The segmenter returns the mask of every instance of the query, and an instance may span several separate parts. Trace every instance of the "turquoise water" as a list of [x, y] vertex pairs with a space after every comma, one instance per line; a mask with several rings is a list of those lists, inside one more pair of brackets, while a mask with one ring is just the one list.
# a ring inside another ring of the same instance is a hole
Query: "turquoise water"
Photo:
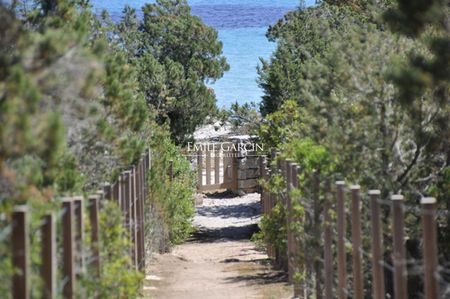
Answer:
[[[287, 12], [301, 5], [299, 0], [207, 0], [192, 0], [188, 2], [192, 8], [192, 13], [198, 16], [207, 24], [217, 29], [219, 33], [219, 37], [224, 45], [223, 52], [226, 57], [231, 69], [221, 79], [209, 85], [215, 90], [218, 107], [228, 107], [236, 101], [241, 104], [248, 102], [260, 102], [262, 91], [257, 84], [257, 75], [256, 68], [259, 62], [259, 57], [267, 59], [275, 48], [275, 44], [267, 41], [265, 34], [269, 25], [273, 24]], [[118, 17], [126, 4], [139, 10], [144, 4], [153, 1], [137, 0], [120, 1], [116, 0], [104, 1], [94, 0], [92, 2], [95, 10], [99, 12], [105, 8], [114, 18]], [[308, 0], [306, 4], [312, 4], [314, 0]]]

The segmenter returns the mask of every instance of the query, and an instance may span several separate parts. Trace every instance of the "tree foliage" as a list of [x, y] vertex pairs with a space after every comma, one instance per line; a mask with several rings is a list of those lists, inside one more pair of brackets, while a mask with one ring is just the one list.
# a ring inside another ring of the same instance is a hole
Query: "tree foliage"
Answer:
[[143, 7], [143, 20], [138, 19], [135, 10], [125, 7], [121, 22], [115, 27], [111, 28], [113, 37], [119, 45], [124, 47], [129, 59], [138, 69], [138, 77], [140, 88], [144, 93], [147, 103], [155, 109], [159, 124], [169, 120], [172, 139], [178, 143], [182, 143], [189, 139], [197, 126], [203, 123], [207, 116], [216, 112], [215, 96], [213, 90], [206, 86], [207, 82], [221, 78], [229, 66], [222, 54], [222, 44], [218, 39], [217, 31], [203, 23], [198, 17], [191, 15], [190, 7], [185, 0], [159, 0], [152, 4], [148, 4]]
[[[156, 146], [162, 140], [154, 139], [155, 132], [166, 136], [169, 130], [155, 122], [156, 113], [154, 106], [149, 104], [141, 82], [141, 65], [135, 62], [138, 58], [137, 51], [130, 53], [139, 40], [137, 36], [121, 34], [120, 38], [112, 37], [111, 32], [125, 31], [133, 26], [133, 19], [122, 20], [128, 24], [117, 25], [96, 17], [86, 1], [13, 1], [13, 6], [0, 2], [0, 132], [0, 289], [4, 295], [10, 293], [11, 276], [14, 272], [11, 262], [10, 247], [7, 241], [10, 236], [11, 226], [10, 218], [13, 205], [27, 203], [32, 211], [31, 232], [32, 269], [31, 277], [38, 291], [40, 282], [38, 272], [40, 262], [39, 227], [42, 214], [51, 211], [60, 212], [60, 197], [93, 192], [104, 182], [112, 182], [120, 172], [139, 160], [144, 149], [155, 144], [154, 156], [164, 155], [165, 148]], [[121, 227], [120, 210], [116, 204], [107, 204], [102, 216], [102, 279], [96, 280], [86, 277], [81, 280], [81, 292], [96, 291], [104, 297], [130, 298], [137, 295], [142, 276], [129, 267], [130, 259], [127, 253], [128, 237]], [[169, 214], [160, 216], [173, 227], [173, 240], [181, 241], [189, 230], [193, 203], [192, 182], [188, 179], [192, 173], [180, 153], [174, 150], [171, 157], [176, 157], [183, 166], [179, 168], [179, 176], [186, 179], [176, 181], [171, 205], [164, 210]], [[155, 188], [165, 185], [166, 181], [154, 181]], [[169, 139], [164, 139], [164, 146], [175, 147]], [[156, 74], [147, 76], [148, 81], [156, 79]], [[177, 205], [178, 198], [182, 198], [183, 205]], [[107, 219], [106, 215], [115, 215], [113, 219]], [[178, 212], [181, 206], [187, 212]], [[118, 286], [111, 289], [111, 282]], [[185, 68], [181, 63], [176, 68]]]
[[[315, 151], [314, 145], [320, 145], [333, 165], [332, 170], [325, 178], [360, 183], [365, 189], [381, 189], [383, 198], [392, 193], [402, 193], [406, 195], [408, 205], [416, 206], [422, 196], [436, 196], [442, 208], [448, 208], [449, 139], [450, 129], [448, 122], [449, 112], [449, 35], [448, 26], [449, 10], [447, 1], [398, 1], [325, 1], [314, 7], [300, 9], [290, 13], [269, 29], [267, 35], [269, 39], [277, 42], [278, 46], [269, 61], [264, 61], [260, 70], [260, 86], [266, 91], [260, 108], [267, 120], [260, 126], [260, 135], [265, 142], [276, 147], [299, 163], [304, 163], [305, 157], [297, 157], [292, 148], [302, 148], [306, 144], [311, 151]], [[411, 258], [420, 258], [420, 249], [417, 245], [420, 231], [416, 223], [420, 215], [414, 214], [407, 217], [407, 226], [412, 228], [409, 232], [408, 253]], [[445, 256], [447, 252], [449, 219], [439, 218], [442, 228], [440, 232], [440, 251]], [[411, 295], [415, 298], [420, 296], [420, 278], [410, 275], [416, 286]], [[309, 173], [322, 170], [320, 164], [310, 169]], [[302, 195], [311, 199], [313, 193]]]

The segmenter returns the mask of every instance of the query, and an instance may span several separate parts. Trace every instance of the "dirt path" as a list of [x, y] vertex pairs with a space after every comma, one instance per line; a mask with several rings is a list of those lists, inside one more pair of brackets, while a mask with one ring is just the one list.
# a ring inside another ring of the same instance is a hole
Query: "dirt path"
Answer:
[[146, 298], [167, 299], [175, 298], [180, 299], [211, 299], [270, 298], [279, 299], [292, 297], [291, 288], [285, 283], [286, 279], [284, 274], [274, 270], [270, 266], [265, 253], [257, 251], [253, 243], [248, 240], [257, 228], [256, 224], [259, 218], [259, 194], [251, 194], [241, 197], [234, 197], [225, 193], [203, 196], [203, 205], [198, 207], [194, 222], [198, 231], [189, 242], [174, 248], [172, 253], [157, 256], [149, 268], [145, 283], [144, 291]]

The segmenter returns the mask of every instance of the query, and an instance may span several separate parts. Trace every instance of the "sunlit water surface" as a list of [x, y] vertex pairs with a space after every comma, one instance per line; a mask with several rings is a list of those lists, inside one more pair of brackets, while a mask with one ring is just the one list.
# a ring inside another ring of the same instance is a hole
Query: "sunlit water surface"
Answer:
[[[223, 51], [231, 68], [222, 78], [210, 85], [215, 91], [219, 108], [223, 106], [229, 107], [231, 103], [238, 101], [241, 105], [246, 102], [260, 102], [263, 92], [258, 86], [256, 68], [260, 61], [260, 57], [265, 59], [269, 58], [276, 45], [268, 41], [265, 36], [268, 26], [275, 23], [279, 19], [283, 17], [285, 13], [298, 7], [300, 3], [298, 0], [207, 0], [192, 0], [188, 2], [192, 8], [192, 13], [198, 16], [207, 24], [218, 30], [220, 39], [224, 47]], [[92, 0], [95, 11], [99, 12], [105, 9], [116, 19], [120, 17], [123, 7], [127, 4], [139, 10], [144, 4], [153, 1], [137, 0], [114, 0], [106, 1]], [[305, 4], [312, 4], [311, 0]]]

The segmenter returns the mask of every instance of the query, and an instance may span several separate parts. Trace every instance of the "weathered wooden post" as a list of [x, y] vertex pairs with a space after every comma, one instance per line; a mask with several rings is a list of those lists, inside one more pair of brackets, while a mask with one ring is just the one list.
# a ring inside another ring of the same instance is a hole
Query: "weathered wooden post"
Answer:
[[230, 170], [229, 170], [231, 166], [230, 163], [230, 152], [229, 150], [225, 151], [224, 149], [222, 162], [223, 164], [223, 183], [230, 183]]
[[[265, 161], [264, 156], [260, 156], [258, 159], [259, 169], [259, 177], [261, 180], [265, 180]], [[259, 190], [261, 195], [261, 199], [262, 209], [263, 214], [265, 214], [266, 210], [264, 199], [264, 189], [261, 183], [259, 186]]]
[[121, 193], [122, 193], [121, 189], [122, 185], [121, 180], [121, 176], [119, 176], [112, 186], [112, 200], [116, 202], [120, 209], [121, 203]]
[[142, 188], [142, 192], [144, 193], [144, 197], [147, 192], [147, 176], [149, 168], [147, 168], [147, 164], [149, 163], [149, 158], [145, 155], [141, 157], [142, 171], [142, 184], [143, 182]]
[[[272, 208], [271, 203], [271, 198], [270, 191], [269, 189], [265, 189], [265, 194], [266, 210], [266, 214], [269, 214]], [[266, 156], [263, 173], [264, 175], [264, 180], [267, 182], [269, 182], [270, 178], [270, 171], [268, 167], [268, 161]]]
[[295, 237], [293, 229], [294, 221], [294, 209], [293, 205], [294, 200], [292, 192], [294, 191], [297, 174], [297, 164], [292, 161], [288, 161], [288, 173], [287, 180], [288, 184], [287, 186], [288, 196], [287, 200], [288, 200], [287, 210], [288, 212], [287, 216], [288, 228], [288, 258], [289, 280], [290, 282], [294, 283], [294, 276], [296, 269], [296, 262], [298, 259], [296, 258], [298, 247], [296, 244]]
[[142, 178], [142, 165], [141, 161], [137, 164], [136, 173], [136, 188], [137, 192], [136, 203], [136, 232], [137, 254], [137, 265], [139, 270], [143, 270], [142, 266], [143, 252], [143, 239], [142, 230], [143, 232], [142, 205], [143, 198], [144, 196]]
[[143, 161], [141, 164], [141, 187], [140, 210], [140, 231], [141, 247], [140, 252], [141, 250], [140, 269], [145, 272], [145, 216], [145, 202], [148, 195], [148, 191], [145, 170], [145, 164]]
[[100, 197], [97, 195], [92, 195], [88, 197], [89, 205], [89, 215], [91, 230], [91, 265], [93, 269], [95, 277], [100, 277], [100, 265], [99, 242], [99, 228], [100, 230], [99, 221], [99, 207]]
[[331, 190], [330, 181], [326, 179], [325, 184], [325, 195], [324, 202], [325, 200], [324, 223], [324, 269], [325, 275], [324, 279], [325, 287], [325, 299], [334, 299], [333, 286], [334, 277], [333, 272], [333, 265], [332, 238], [333, 234], [332, 229], [333, 225], [331, 215], [331, 202], [329, 197]]
[[338, 299], [346, 299], [347, 297], [346, 269], [346, 262], [345, 239], [345, 216], [346, 218], [345, 210], [344, 195], [345, 181], [337, 181], [336, 184], [337, 214], [337, 256], [338, 261], [337, 265], [338, 273], [338, 284], [337, 293]]
[[364, 297], [363, 267], [362, 260], [362, 249], [361, 226], [361, 217], [360, 194], [360, 185], [354, 185], [349, 189], [351, 189], [352, 199], [352, 241], [353, 273], [353, 298], [358, 299], [363, 299]]
[[126, 192], [125, 193], [126, 185], [126, 177], [125, 172], [122, 172], [119, 176], [118, 182], [120, 185], [120, 189], [119, 187], [120, 192], [119, 199], [119, 206], [123, 216], [124, 216], [124, 226], [125, 224], [125, 208], [126, 208], [125, 204]]
[[370, 190], [369, 193], [370, 198], [371, 220], [371, 228], [372, 250], [372, 281], [373, 279], [372, 294], [374, 299], [385, 299], [385, 291], [384, 274], [383, 265], [384, 261], [383, 254], [383, 242], [382, 225], [380, 215], [380, 205], [379, 201], [381, 192], [378, 190]]
[[[261, 196], [261, 202], [262, 214], [265, 215], [266, 213], [266, 212], [265, 191], [262, 185], [262, 184], [259, 185], [259, 189]], [[264, 161], [263, 156], [260, 156], [258, 162], [259, 162], [259, 166], [260, 176], [259, 175], [260, 180], [265, 180], [265, 176]]]
[[392, 198], [393, 234], [393, 253], [394, 275], [394, 294], [396, 299], [408, 299], [407, 286], [406, 251], [404, 244], [404, 199], [403, 195], [392, 195], [391, 200]]
[[152, 154], [151, 149], [148, 149], [148, 153], [147, 158], [145, 170], [145, 178], [147, 182], [147, 175], [149, 170], [151, 169], [152, 165]]
[[63, 275], [65, 283], [63, 287], [63, 297], [66, 299], [70, 299], [74, 298], [75, 290], [75, 270], [74, 237], [74, 224], [73, 226], [74, 218], [74, 209], [73, 200], [69, 198], [62, 199], [63, 210], [62, 221], [63, 243]]
[[315, 275], [315, 285], [316, 299], [321, 299], [323, 295], [321, 281], [322, 283], [322, 270], [323, 266], [321, 264], [322, 248], [320, 245], [320, 241], [322, 238], [320, 228], [320, 171], [316, 170], [313, 174], [313, 212], [314, 224], [312, 229], [315, 241], [316, 247], [313, 254], [313, 267]]
[[[283, 181], [286, 182], [286, 160], [284, 159], [278, 159], [277, 162], [278, 173], [281, 175]], [[284, 269], [284, 271], [288, 272], [288, 264], [286, 259], [285, 258], [286, 253], [283, 253], [279, 251], [277, 251], [277, 261], [278, 265]], [[277, 201], [280, 201], [282, 205], [284, 210], [286, 210], [286, 198], [284, 190], [283, 191], [284, 194], [278, 195]], [[287, 241], [287, 236], [288, 235], [284, 236], [286, 241]]]
[[103, 188], [104, 199], [107, 200], [111, 200], [112, 198], [113, 189], [111, 185], [112, 184], [106, 183], [104, 183]]
[[233, 147], [232, 158], [232, 188], [233, 192], [238, 192], [239, 187], [238, 180], [238, 176], [239, 162], [238, 158], [239, 154], [239, 152], [237, 144], [236, 143], [234, 149]]
[[74, 198], [73, 199], [74, 210], [75, 218], [75, 242], [76, 262], [77, 266], [76, 273], [79, 277], [83, 271], [84, 272], [85, 268], [84, 255], [84, 248], [83, 244], [84, 240], [84, 221], [83, 217], [84, 203], [83, 205], [84, 198], [79, 196]]
[[[94, 195], [97, 195], [99, 198], [99, 210], [103, 209], [103, 206], [106, 198], [105, 195], [104, 187], [102, 187], [102, 189], [97, 190]], [[107, 184], [102, 185], [104, 186]]]
[[57, 294], [56, 293], [56, 285], [57, 265], [56, 258], [57, 254], [55, 217], [54, 213], [51, 213], [44, 216], [42, 220], [41, 232], [42, 236], [42, 247], [41, 256], [42, 262], [41, 269], [41, 273], [43, 281], [43, 298], [50, 299], [55, 299]]
[[[297, 234], [293, 236], [294, 244], [295, 257], [294, 266], [294, 270], [300, 274], [303, 279], [302, 281], [296, 280], [294, 278], [294, 297], [307, 298], [306, 288], [305, 281], [305, 270], [304, 259], [305, 249], [300, 246], [302, 240], [304, 240], [304, 234]], [[299, 188], [300, 184], [299, 183], [298, 176], [302, 170], [294, 163], [292, 172], [293, 186], [295, 188]], [[293, 217], [293, 221], [297, 222], [297, 227], [304, 226], [304, 218], [296, 216]], [[292, 202], [293, 208], [296, 203], [300, 204], [300, 197], [292, 198]]]
[[[280, 160], [278, 165], [279, 167], [279, 172], [282, 177], [283, 180], [286, 184], [286, 189], [287, 187], [287, 165], [288, 163], [286, 159], [284, 158]], [[281, 196], [281, 198], [280, 198], [283, 204], [283, 206], [286, 210], [287, 204], [287, 196]]]
[[145, 155], [146, 159], [145, 157], [145, 172], [146, 172], [150, 169], [152, 162], [152, 154], [151, 149], [148, 149]]
[[431, 197], [421, 199], [422, 209], [422, 220], [423, 242], [424, 272], [425, 298], [439, 298], [439, 284], [438, 261], [437, 236], [436, 211], [437, 208], [436, 199]]
[[211, 152], [208, 147], [206, 150], [206, 169], [206, 185], [210, 185], [211, 183]]
[[173, 164], [173, 160], [170, 160], [169, 162], [168, 173], [170, 181], [172, 182], [174, 178]]
[[123, 201], [123, 208], [122, 208], [124, 216], [124, 226], [127, 231], [129, 231], [131, 227], [130, 222], [130, 217], [131, 187], [131, 175], [130, 171], [124, 171], [122, 174], [123, 198], [122, 203]]
[[215, 184], [220, 184], [220, 158], [221, 158], [220, 154], [220, 150], [216, 150], [218, 151], [214, 151], [214, 167], [215, 173], [214, 171], [215, 177], [215, 181], [214, 179]]
[[14, 273], [12, 284], [12, 291], [13, 299], [27, 299], [30, 297], [29, 286], [29, 252], [28, 229], [28, 207], [24, 205], [22, 206], [16, 206], [13, 211], [12, 218], [12, 230], [11, 234], [12, 256], [12, 263], [15, 268], [19, 270], [19, 272]]
[[[271, 149], [271, 161], [272, 163], [270, 171], [270, 175], [272, 176], [276, 175], [277, 171], [277, 166], [276, 168], [275, 162], [277, 159], [277, 154], [275, 149]], [[270, 191], [269, 196], [269, 211], [271, 211], [275, 206], [277, 201], [276, 194]], [[273, 243], [268, 246], [268, 254], [270, 258], [276, 259], [277, 254]]]
[[134, 267], [137, 268], [137, 264], [136, 241], [136, 231], [135, 224], [136, 226], [135, 217], [135, 203], [136, 189], [135, 182], [136, 184], [135, 177], [135, 170], [134, 165], [130, 170], [130, 192], [129, 209], [130, 207], [129, 214], [129, 229], [131, 245], [130, 246], [130, 256]]
[[122, 209], [123, 192], [123, 188], [122, 175], [119, 175], [116, 181], [113, 186], [112, 200], [116, 202], [120, 209]]
[[[266, 189], [261, 185], [261, 193], [263, 212], [264, 214], [268, 214], [270, 210], [269, 206], [270, 196], [268, 190]], [[265, 156], [261, 156], [260, 159], [260, 166], [259, 164], [260, 172], [260, 178], [266, 182], [268, 181], [269, 177], [269, 175], [267, 167], [267, 160]]]
[[201, 150], [199, 150], [197, 156], [197, 187], [200, 191], [203, 184], [203, 154]]
[[293, 161], [289, 159], [286, 162], [286, 177], [285, 175], [286, 183], [286, 195], [287, 200], [286, 205], [286, 216], [287, 238], [287, 248], [288, 276], [289, 282], [293, 282], [294, 275], [293, 254], [294, 254], [293, 249], [293, 242], [291, 226], [292, 218], [292, 207], [291, 194], [290, 194], [293, 189], [292, 182], [292, 171]]

